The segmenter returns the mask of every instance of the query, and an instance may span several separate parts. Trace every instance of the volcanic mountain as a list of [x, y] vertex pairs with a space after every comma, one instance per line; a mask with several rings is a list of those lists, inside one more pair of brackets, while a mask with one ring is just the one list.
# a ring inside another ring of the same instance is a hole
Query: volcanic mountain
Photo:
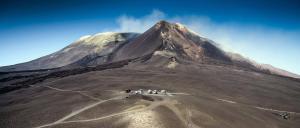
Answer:
[[[152, 65], [161, 66], [165, 66], [169, 63], [176, 63], [176, 65], [182, 62], [186, 64], [191, 63], [233, 66], [243, 68], [246, 70], [252, 70], [272, 74], [300, 78], [300, 76], [286, 71], [269, 66], [259, 64], [245, 58], [238, 54], [226, 52], [216, 46], [216, 43], [208, 39], [201, 37], [184, 26], [178, 23], [174, 24], [165, 21], [161, 21], [142, 34], [132, 33], [114, 33], [110, 32], [97, 34], [93, 36], [83, 36], [77, 41], [59, 51], [32, 61], [20, 64], [9, 66], [1, 67], [0, 70], [5, 72], [10, 71], [33, 70], [47, 69], [67, 67], [67, 68], [86, 67], [91, 67], [107, 63], [112, 63], [120, 61], [136, 59], [143, 59], [144, 62], [151, 62]], [[177, 62], [168, 62], [171, 60]]]
[[224, 51], [214, 42], [197, 34], [179, 23], [171, 23], [164, 21], [160, 21], [144, 33], [101, 33], [91, 36], [85, 36], [59, 51], [29, 62], [0, 68], [0, 126], [6, 128], [18, 127], [25, 128], [57, 128], [107, 127], [112, 128], [152, 128], [198, 128], [202, 127], [209, 128], [249, 128], [256, 127], [263, 128], [286, 127], [300, 127], [300, 80], [298, 75], [267, 65], [259, 64], [238, 54]]

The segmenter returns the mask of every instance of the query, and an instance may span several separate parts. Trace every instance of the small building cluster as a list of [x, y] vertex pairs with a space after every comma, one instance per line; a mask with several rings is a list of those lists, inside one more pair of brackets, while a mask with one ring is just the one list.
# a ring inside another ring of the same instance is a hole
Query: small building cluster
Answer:
[[127, 93], [136, 94], [145, 95], [149, 95], [154, 94], [152, 95], [156, 94], [165, 95], [167, 94], [167, 91], [165, 90], [150, 90], [152, 89], [145, 90], [141, 89], [137, 90], [126, 89], [125, 92]]
[[275, 115], [279, 116], [283, 119], [287, 120], [291, 118], [291, 113], [285, 112], [280, 112], [278, 113], [272, 113]]
[[290, 117], [289, 113], [285, 112], [279, 114], [282, 118], [287, 120], [287, 119], [291, 118]]

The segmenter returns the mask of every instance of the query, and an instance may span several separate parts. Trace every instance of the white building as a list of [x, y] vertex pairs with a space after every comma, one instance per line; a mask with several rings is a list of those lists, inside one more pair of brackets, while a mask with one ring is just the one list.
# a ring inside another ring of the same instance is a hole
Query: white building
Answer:
[[160, 93], [162, 94], [166, 94], [166, 90], [161, 90]]

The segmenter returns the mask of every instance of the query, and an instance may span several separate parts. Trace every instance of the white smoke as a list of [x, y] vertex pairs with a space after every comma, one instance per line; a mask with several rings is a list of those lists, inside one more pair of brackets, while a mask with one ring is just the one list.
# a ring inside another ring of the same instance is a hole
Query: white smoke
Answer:
[[157, 22], [160, 20], [165, 18], [165, 14], [162, 12], [158, 10], [153, 10], [151, 14], [145, 16], [140, 18], [137, 18], [126, 15], [120, 16], [117, 20], [117, 22], [119, 26], [120, 27], [113, 31], [122, 32], [139, 32], [141, 33], [145, 31], [155, 24]]

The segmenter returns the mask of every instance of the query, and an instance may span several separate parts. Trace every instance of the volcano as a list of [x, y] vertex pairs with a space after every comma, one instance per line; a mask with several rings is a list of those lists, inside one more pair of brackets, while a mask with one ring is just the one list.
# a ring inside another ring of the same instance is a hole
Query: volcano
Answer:
[[[142, 34], [134, 33], [112, 33], [114, 32], [101, 33], [91, 36], [84, 36], [70, 45], [54, 53], [29, 62], [9, 66], [1, 67], [0, 71], [7, 72], [11, 71], [34, 70], [41, 70], [70, 68], [87, 67], [94, 67], [99, 65], [135, 59], [139, 59], [145, 62], [151, 62], [152, 65], [163, 66], [169, 63], [168, 60], [174, 58], [179, 65], [179, 61], [187, 63], [232, 66], [242, 68], [245, 70], [251, 70], [271, 74], [296, 78], [300, 78], [300, 76], [281, 69], [276, 68], [270, 65], [263, 64], [259, 64], [253, 61], [247, 59], [236, 53], [232, 53], [226, 52], [217, 47], [216, 43], [208, 39], [201, 37], [181, 24], [177, 23], [173, 24], [166, 21], [160, 21], [148, 30]], [[141, 65], [144, 66], [145, 63]]]
[[[181, 24], [177, 23], [173, 24], [166, 21], [160, 21], [148, 30], [142, 34], [134, 33], [112, 33], [114, 32], [101, 33], [91, 36], [84, 36], [70, 45], [54, 53], [29, 62], [4, 67], [0, 67], [0, 71], [7, 72], [11, 71], [34, 70], [44, 70], [62, 68], [94, 67], [99, 65], [135, 59], [139, 59], [145, 62], [151, 62], [152, 65], [161, 66], [166, 65], [171, 58], [175, 59], [176, 63], [183, 62], [187, 63], [232, 66], [249, 70], [271, 74], [296, 78], [300, 78], [300, 76], [272, 66], [263, 64], [259, 64], [253, 61], [247, 59], [236, 53], [232, 53], [226, 52], [217, 47], [216, 43], [206, 38], [201, 37]], [[141, 65], [144, 66], [145, 63]]]
[[[143, 33], [116, 33], [110, 32], [93, 35], [85, 36], [66, 47], [52, 54], [27, 62], [0, 68], [1, 73], [0, 80], [0, 125], [6, 127], [34, 127], [38, 128], [47, 127], [168, 127], [223, 127], [227, 128], [240, 127], [296, 127], [300, 125], [300, 108], [300, 80], [298, 75], [264, 64], [259, 64], [236, 53], [230, 53], [223, 50], [213, 41], [199, 35], [183, 25], [178, 23], [170, 23], [166, 21], [160, 21]], [[131, 93], [127, 90], [164, 90], [166, 95], [156, 94]]]

